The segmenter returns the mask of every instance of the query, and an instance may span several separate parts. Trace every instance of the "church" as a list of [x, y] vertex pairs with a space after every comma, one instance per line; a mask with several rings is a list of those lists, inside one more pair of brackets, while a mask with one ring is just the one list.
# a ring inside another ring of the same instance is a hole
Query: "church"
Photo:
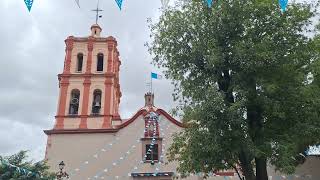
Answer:
[[[91, 35], [84, 37], [69, 36], [65, 41], [66, 46], [63, 72], [58, 75], [60, 89], [57, 112], [53, 129], [43, 131], [47, 136], [47, 143], [45, 157], [52, 172], [58, 172], [58, 165], [62, 160], [66, 165], [65, 170], [73, 180], [107, 179], [134, 180], [170, 180], [180, 175], [177, 171], [178, 162], [167, 162], [166, 153], [173, 139], [173, 134], [182, 130], [186, 126], [180, 121], [175, 119], [164, 110], [155, 106], [155, 98], [153, 93], [149, 92], [141, 99], [141, 107], [137, 107], [136, 113], [129, 119], [122, 119], [119, 113], [119, 107], [121, 96], [121, 91], [119, 79], [121, 62], [116, 40], [113, 36], [105, 37], [101, 36], [102, 29], [98, 24], [91, 25]], [[306, 169], [300, 168], [302, 175], [296, 175], [291, 179], [307, 179], [312, 180], [320, 176], [314, 176], [308, 175], [320, 172], [311, 170], [319, 165], [319, 158], [313, 157], [315, 161], [308, 161]], [[235, 171], [214, 172], [208, 179], [214, 180], [239, 179]], [[200, 175], [191, 175], [185, 180], [201, 180]], [[288, 178], [278, 175], [281, 180]]]
[[[63, 161], [66, 165], [66, 171], [72, 179], [78, 180], [87, 179], [154, 179], [169, 180], [177, 175], [176, 168], [178, 163], [168, 163], [165, 154], [172, 141], [172, 135], [182, 129], [185, 126], [162, 109], [154, 105], [154, 94], [148, 92], [141, 99], [142, 108], [137, 107], [137, 112], [129, 119], [122, 119], [119, 113], [119, 107], [121, 96], [121, 90], [119, 80], [121, 62], [119, 56], [116, 39], [112, 36], [106, 37], [101, 36], [102, 27], [95, 23], [91, 28], [91, 35], [87, 37], [78, 37], [70, 36], [65, 40], [66, 46], [66, 52], [63, 72], [58, 75], [60, 92], [54, 129], [44, 131], [48, 137], [45, 156], [52, 171], [57, 172], [59, 162]], [[234, 171], [220, 173], [216, 176], [234, 176]], [[195, 175], [189, 179], [199, 179]]]

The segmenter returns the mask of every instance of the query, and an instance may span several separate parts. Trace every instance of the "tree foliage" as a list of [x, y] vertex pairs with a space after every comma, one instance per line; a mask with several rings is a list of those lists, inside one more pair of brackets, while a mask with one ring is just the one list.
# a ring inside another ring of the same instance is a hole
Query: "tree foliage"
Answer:
[[[27, 152], [25, 151], [20, 151], [19, 153], [6, 157], [4, 157], [0, 156], [0, 162], [8, 162], [6, 163], [0, 163], [0, 180], [53, 180], [56, 176], [48, 171], [49, 167], [47, 166], [45, 162], [42, 161], [34, 163], [31, 161], [26, 161], [27, 156]], [[29, 171], [33, 173], [26, 173], [20, 172], [14, 167], [9, 166], [8, 163], [11, 163], [9, 164], [19, 167], [21, 170], [24, 169]]]
[[279, 170], [286, 173], [293, 173], [297, 165], [303, 161], [301, 154], [305, 154], [310, 145], [319, 144], [320, 135], [319, 56], [320, 47], [319, 42], [318, 29], [313, 20], [317, 16], [316, 8], [317, 4], [305, 4], [301, 3], [291, 4], [286, 12], [281, 12], [277, 1], [269, 0], [233, 0], [215, 1], [213, 8], [208, 8], [202, 0], [185, 1], [181, 0], [175, 6], [163, 11], [159, 21], [151, 26], [152, 36], [152, 42], [149, 46], [149, 50], [154, 56], [153, 63], [166, 69], [164, 74], [174, 82], [176, 89], [174, 95], [175, 99], [182, 101], [183, 119], [190, 126], [175, 136], [174, 142], [170, 148], [169, 159], [179, 161], [179, 171], [183, 174], [202, 172], [208, 173], [214, 171], [239, 167], [247, 180], [257, 179], [262, 180], [267, 179], [267, 164], [272, 164]]

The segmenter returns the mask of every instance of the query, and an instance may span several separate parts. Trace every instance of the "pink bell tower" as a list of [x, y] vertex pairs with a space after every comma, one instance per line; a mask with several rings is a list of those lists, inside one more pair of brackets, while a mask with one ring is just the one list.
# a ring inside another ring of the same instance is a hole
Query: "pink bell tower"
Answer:
[[119, 80], [119, 68], [121, 64], [119, 57], [119, 53], [117, 49], [117, 40], [113, 37], [100, 37], [102, 29], [98, 24], [91, 25], [91, 35], [87, 37], [78, 37], [70, 36], [65, 40], [66, 46], [66, 52], [63, 73], [58, 75], [60, 92], [55, 125], [53, 129], [57, 130], [110, 129], [115, 125], [121, 124], [121, 119], [119, 113], [119, 107], [121, 94]]

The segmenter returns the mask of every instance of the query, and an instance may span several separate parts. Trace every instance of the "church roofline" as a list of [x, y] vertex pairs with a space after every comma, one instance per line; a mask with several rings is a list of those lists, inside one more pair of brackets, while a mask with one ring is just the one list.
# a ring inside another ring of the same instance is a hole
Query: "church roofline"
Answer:
[[[70, 134], [89, 133], [115, 133], [131, 124], [133, 122], [140, 116], [142, 115], [146, 116], [149, 111], [148, 111], [145, 109], [141, 109], [136, 113], [129, 119], [120, 125], [115, 126], [115, 128], [103, 129], [60, 129], [44, 130], [44, 133], [48, 135], [55, 134]], [[177, 120], [167, 113], [165, 110], [161, 109], [157, 109], [155, 112], [161, 115], [162, 115], [171, 122], [180, 127], [184, 128], [187, 126], [186, 125]]]
[[186, 127], [183, 123], [179, 121], [174, 118], [164, 110], [162, 109], [157, 109], [156, 112], [163, 115], [170, 121], [180, 127], [186, 128], [184, 127]]
[[64, 41], [71, 40], [75, 42], [86, 42], [90, 40], [94, 42], [114, 42], [117, 46], [117, 41], [115, 37], [111, 36], [105, 37], [92, 37], [94, 36], [80, 37], [70, 36]]
[[116, 76], [116, 73], [110, 72], [105, 72], [107, 73], [99, 74], [90, 73], [86, 74], [63, 74], [65, 73], [58, 74], [58, 78], [65, 77], [90, 77], [88, 78], [95, 77], [105, 77], [112, 78]]
[[119, 131], [119, 129], [54, 129], [50, 130], [44, 130], [44, 133], [48, 135], [55, 134], [73, 134], [90, 133], [115, 133]]
[[[182, 123], [174, 118], [170, 115], [164, 110], [162, 109], [156, 108], [154, 109], [158, 109], [155, 112], [166, 117], [169, 121], [180, 127], [185, 128], [186, 126]], [[120, 127], [119, 128], [121, 129], [127, 126], [133, 122], [141, 115], [145, 115], [149, 112], [147, 110], [143, 108], [144, 109], [141, 109], [131, 118], [122, 124], [118, 126]]]

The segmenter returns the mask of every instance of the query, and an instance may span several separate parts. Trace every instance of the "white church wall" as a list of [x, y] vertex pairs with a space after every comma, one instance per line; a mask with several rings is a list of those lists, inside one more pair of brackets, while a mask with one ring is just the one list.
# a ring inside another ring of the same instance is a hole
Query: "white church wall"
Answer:
[[[51, 135], [51, 145], [47, 151], [47, 157], [51, 157], [48, 161], [52, 171], [56, 172], [58, 167], [57, 164], [63, 160], [66, 165], [66, 170], [70, 175], [70, 179], [78, 180], [87, 179], [118, 179], [125, 180], [134, 178], [128, 175], [132, 173], [141, 173], [176, 172], [177, 162], [171, 162], [169, 164], [165, 155], [172, 142], [172, 135], [176, 132], [180, 131], [182, 128], [173, 123], [161, 115], [159, 119], [159, 123], [160, 137], [162, 137], [162, 153], [160, 156], [160, 163], [156, 162], [153, 166], [151, 163], [145, 163], [142, 161], [144, 156], [142, 149], [142, 144], [140, 140], [144, 137], [144, 132], [145, 122], [142, 115], [126, 127], [120, 130], [116, 133], [101, 133], [79, 134], [55, 134]], [[191, 176], [185, 179], [188, 180], [196, 180], [200, 178], [197, 176]], [[209, 178], [215, 180], [226, 179], [223, 177], [217, 177]]]

